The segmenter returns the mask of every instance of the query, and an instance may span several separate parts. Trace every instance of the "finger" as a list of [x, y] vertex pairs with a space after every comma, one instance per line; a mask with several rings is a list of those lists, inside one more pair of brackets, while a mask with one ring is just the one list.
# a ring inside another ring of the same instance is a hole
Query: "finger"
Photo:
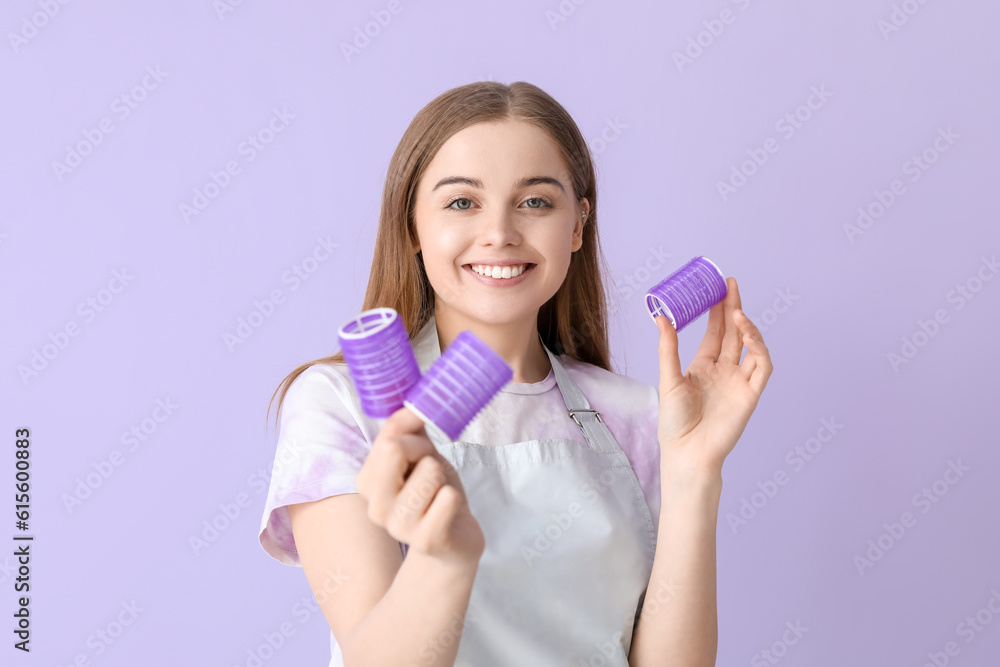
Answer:
[[742, 307], [737, 284], [735, 277], [728, 277], [727, 282], [727, 295], [724, 301], [724, 332], [718, 362], [737, 365], [739, 362], [743, 347], [742, 336], [735, 320], [734, 312]]
[[388, 519], [386, 527], [400, 539], [404, 539], [423, 516], [438, 491], [446, 482], [445, 474], [439, 461], [431, 456], [425, 456], [419, 461], [402, 489], [395, 499], [393, 516]]
[[701, 358], [706, 359], [714, 363], [718, 360], [723, 336], [724, 302], [719, 302], [709, 310], [708, 321], [705, 334], [697, 352], [695, 358]]
[[773, 366], [771, 360], [769, 352], [762, 342], [758, 341], [753, 341], [753, 346], [761, 348], [755, 354], [756, 366], [749, 380], [750, 386], [758, 396], [763, 392], [763, 391], [773, 370]]
[[426, 425], [422, 418], [410, 409], [404, 406], [391, 415], [383, 425], [380, 432], [405, 438], [414, 437], [419, 440], [412, 441], [416, 444], [408, 450], [407, 456], [410, 463], [405, 473], [409, 474], [421, 457], [429, 454], [435, 457], [444, 467], [447, 482], [461, 489], [461, 483], [457, 472], [447, 459], [440, 454], [427, 435]]
[[744, 311], [738, 309], [734, 314], [740, 331], [742, 344], [746, 346], [748, 351], [739, 367], [744, 378], [749, 380], [757, 365], [757, 361], [761, 351], [767, 349], [763, 344], [762, 337], [757, 328], [749, 318]]
[[384, 429], [377, 436], [356, 479], [355, 483], [358, 490], [363, 495], [370, 495], [372, 483], [385, 477], [386, 470], [398, 469], [403, 477], [412, 467], [411, 463], [420, 458], [416, 456], [412, 461], [403, 448], [403, 438], [419, 437], [410, 435], [390, 435]]
[[749, 351], [740, 367], [744, 376], [749, 382], [751, 387], [756, 393], [760, 394], [765, 386], [773, 368], [769, 352], [758, 329], [742, 310], [736, 312], [737, 319], [741, 324], [741, 329], [744, 333], [743, 340]]
[[378, 524], [384, 526], [387, 517], [410, 472], [422, 457], [436, 454], [434, 447], [425, 437], [416, 435], [405, 435], [386, 437], [380, 433], [372, 450], [361, 471], [367, 474], [363, 494], [368, 502], [369, 517]]
[[442, 455], [435, 449], [432, 455], [439, 463], [443, 472], [445, 479], [445, 483], [461, 491], [461, 493], [464, 497], [464, 487], [456, 469], [452, 466], [451, 462]]
[[411, 543], [426, 553], [436, 553], [447, 546], [447, 541], [452, 524], [463, 502], [460, 494], [452, 486], [444, 485], [437, 492], [418, 527]]
[[755, 344], [752, 338], [748, 335], [744, 335], [743, 342], [747, 346], [748, 351], [739, 367], [740, 373], [748, 382], [757, 366], [757, 357], [754, 353], [755, 349]]
[[379, 432], [388, 435], [418, 434], [425, 431], [425, 425], [422, 419], [414, 412], [405, 406], [397, 410], [385, 421]]
[[[394, 412], [382, 425], [375, 442], [388, 442], [395, 438], [405, 436], [417, 436], [427, 439], [426, 429], [423, 421], [415, 412], [404, 406]], [[428, 453], [428, 448], [424, 446], [418, 446], [407, 453], [407, 459], [409, 463], [404, 470], [404, 476], [412, 470], [413, 466], [420, 458]], [[356, 483], [360, 489], [363, 484], [367, 486], [372, 467], [364, 466], [360, 472]], [[385, 449], [373, 446], [368, 458], [373, 456], [380, 457], [380, 452]]]
[[750, 379], [749, 384], [755, 393], [759, 396], [763, 391], [766, 386], [773, 369], [770, 361], [765, 362], [759, 362], [753, 375]]
[[660, 333], [658, 348], [660, 364], [660, 371], [659, 392], [660, 396], [665, 396], [684, 380], [681, 369], [678, 348], [678, 338], [677, 333], [668, 317], [661, 315], [654, 318]]

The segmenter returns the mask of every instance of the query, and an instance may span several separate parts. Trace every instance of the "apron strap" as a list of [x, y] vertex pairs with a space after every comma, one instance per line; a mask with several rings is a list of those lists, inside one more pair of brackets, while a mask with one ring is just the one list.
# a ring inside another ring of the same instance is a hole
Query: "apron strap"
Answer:
[[612, 452], [621, 451], [615, 439], [602, 420], [598, 412], [591, 409], [589, 403], [583, 393], [565, 370], [557, 358], [542, 341], [542, 344], [551, 362], [557, 384], [565, 402], [569, 415], [580, 427], [591, 448], [600, 452]]

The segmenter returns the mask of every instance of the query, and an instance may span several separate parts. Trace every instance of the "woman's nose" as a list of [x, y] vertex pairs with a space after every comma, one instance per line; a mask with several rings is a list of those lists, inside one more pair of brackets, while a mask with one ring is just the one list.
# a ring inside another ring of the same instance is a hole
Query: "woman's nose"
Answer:
[[519, 240], [520, 236], [515, 214], [505, 209], [500, 209], [484, 214], [484, 227], [480, 235], [482, 242], [486, 245], [495, 245], [502, 246]]

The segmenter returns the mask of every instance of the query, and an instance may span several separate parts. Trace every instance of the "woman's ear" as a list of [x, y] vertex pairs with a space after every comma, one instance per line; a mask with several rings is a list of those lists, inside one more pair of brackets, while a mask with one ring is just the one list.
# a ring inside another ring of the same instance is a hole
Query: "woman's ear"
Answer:
[[583, 230], [587, 220], [590, 215], [590, 208], [589, 201], [585, 198], [581, 198], [580, 202], [581, 210], [580, 218], [576, 222], [573, 233], [572, 248], [574, 252], [582, 247], [582, 242]]

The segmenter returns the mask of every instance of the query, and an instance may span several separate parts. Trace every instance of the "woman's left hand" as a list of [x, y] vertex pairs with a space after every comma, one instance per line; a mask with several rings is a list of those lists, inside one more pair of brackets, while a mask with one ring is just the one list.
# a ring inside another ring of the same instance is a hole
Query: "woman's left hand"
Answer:
[[[660, 365], [658, 437], [662, 457], [667, 457], [679, 472], [707, 472], [720, 474], [725, 457], [733, 450], [758, 402], [773, 368], [768, 350], [758, 329], [742, 311], [736, 278], [728, 277], [726, 299], [710, 308], [706, 332], [696, 355], [684, 375], [681, 371], [677, 333], [666, 316], [657, 316], [655, 320], [660, 331], [659, 351]], [[745, 359], [739, 362], [745, 344], [748, 349]]]

